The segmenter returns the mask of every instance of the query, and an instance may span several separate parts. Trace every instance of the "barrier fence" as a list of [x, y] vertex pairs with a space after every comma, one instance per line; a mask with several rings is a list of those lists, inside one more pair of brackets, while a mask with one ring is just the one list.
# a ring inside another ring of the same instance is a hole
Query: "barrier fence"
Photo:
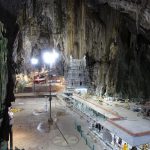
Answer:
[[91, 150], [95, 150], [95, 147], [93, 143], [92, 145], [92, 143], [87, 137], [87, 136], [82, 129], [81, 125], [79, 124], [75, 121], [75, 130], [76, 128], [78, 132], [79, 132], [81, 136], [85, 141], [86, 145], [88, 145], [88, 146]]

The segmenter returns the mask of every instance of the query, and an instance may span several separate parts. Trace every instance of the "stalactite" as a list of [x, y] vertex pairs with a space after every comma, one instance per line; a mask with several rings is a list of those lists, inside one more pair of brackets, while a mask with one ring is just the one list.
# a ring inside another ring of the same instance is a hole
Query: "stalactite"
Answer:
[[62, 7], [61, 0], [54, 0], [54, 12], [53, 13], [54, 17], [53, 15], [55, 27], [54, 31], [55, 30], [54, 32], [58, 34], [61, 34], [62, 32], [63, 25], [62, 16], [62, 9], [61, 11]]
[[74, 38], [74, 0], [68, 0], [67, 9], [68, 13], [67, 28], [67, 52], [69, 55], [72, 54], [73, 50]]
[[36, 0], [33, 0], [33, 17], [35, 17], [36, 11], [36, 2], [37, 4]]
[[85, 0], [82, 0], [81, 3], [81, 25], [80, 40], [80, 51], [79, 49], [80, 52], [79, 57], [83, 57], [83, 55], [85, 52], [85, 26], [86, 12], [85, 4]]
[[138, 34], [139, 28], [139, 20], [140, 8], [139, 10], [138, 6], [137, 4], [136, 13], [136, 29]]

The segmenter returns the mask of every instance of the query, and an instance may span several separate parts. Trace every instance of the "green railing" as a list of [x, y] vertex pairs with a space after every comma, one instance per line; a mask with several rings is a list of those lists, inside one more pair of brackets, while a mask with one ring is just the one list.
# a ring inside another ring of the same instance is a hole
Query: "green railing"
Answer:
[[86, 144], [91, 150], [95, 150], [95, 147], [93, 143], [89, 140], [87, 136], [82, 129], [81, 125], [79, 124], [75, 121], [75, 129], [77, 129], [77, 130], [80, 134], [83, 139], [84, 139]]
[[106, 121], [107, 119], [108, 118], [104, 115], [89, 107], [87, 105], [80, 102], [74, 99], [74, 102], [73, 107], [77, 109], [82, 113], [86, 114], [88, 117], [95, 118], [95, 120], [97, 120]]

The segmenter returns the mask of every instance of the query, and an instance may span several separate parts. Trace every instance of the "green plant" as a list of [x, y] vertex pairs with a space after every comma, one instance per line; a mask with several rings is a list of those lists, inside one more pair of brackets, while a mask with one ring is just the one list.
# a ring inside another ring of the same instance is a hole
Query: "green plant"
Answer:
[[6, 31], [4, 27], [3, 23], [0, 22], [0, 112], [1, 114], [4, 108], [4, 106], [3, 105], [6, 94], [6, 87], [8, 79], [7, 78], [7, 51], [8, 53], [7, 46], [7, 37], [6, 39], [3, 35]]
[[18, 92], [23, 92], [25, 87], [27, 83], [23, 80], [20, 80], [22, 81], [18, 82], [17, 86]]

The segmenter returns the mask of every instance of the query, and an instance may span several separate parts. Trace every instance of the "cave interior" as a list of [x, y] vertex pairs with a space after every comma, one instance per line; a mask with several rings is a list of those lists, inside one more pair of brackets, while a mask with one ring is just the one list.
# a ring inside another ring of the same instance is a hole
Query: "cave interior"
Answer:
[[67, 77], [67, 73], [69, 66], [70, 59], [80, 60], [84, 58], [86, 63], [87, 81], [86, 85], [90, 94], [102, 97], [112, 97], [116, 99], [127, 99], [130, 101], [145, 103], [150, 101], [150, 28], [150, 0], [12, 0], [0, 0], [0, 70], [0, 125], [0, 140], [8, 141], [9, 137], [8, 109], [11, 105], [11, 102], [15, 101], [15, 97], [14, 92], [16, 80], [16, 75], [21, 73], [27, 75], [34, 69], [30, 61], [32, 57], [38, 58], [40, 63], [38, 64], [37, 69], [41, 69], [43, 65], [41, 54], [46, 50], [56, 49], [60, 56], [55, 65], [56, 67], [56, 74]]

